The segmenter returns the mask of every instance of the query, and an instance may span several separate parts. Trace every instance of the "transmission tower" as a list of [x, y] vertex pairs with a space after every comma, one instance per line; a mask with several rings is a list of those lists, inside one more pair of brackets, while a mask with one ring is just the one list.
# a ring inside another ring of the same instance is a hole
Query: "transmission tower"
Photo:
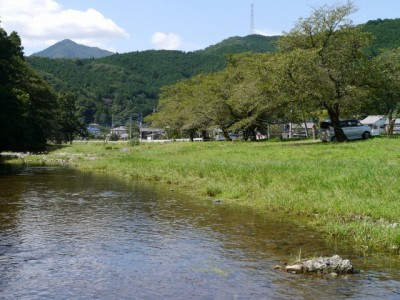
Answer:
[[251, 35], [255, 34], [254, 23], [254, 3], [252, 3], [251, 6], [250, 21], [250, 35]]

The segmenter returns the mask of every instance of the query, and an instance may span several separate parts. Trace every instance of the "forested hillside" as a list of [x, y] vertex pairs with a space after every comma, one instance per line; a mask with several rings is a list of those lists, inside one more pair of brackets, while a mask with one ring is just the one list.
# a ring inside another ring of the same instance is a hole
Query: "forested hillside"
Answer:
[[[137, 120], [151, 113], [156, 108], [161, 88], [202, 73], [208, 73], [221, 70], [227, 66], [227, 55], [236, 53], [249, 52], [261, 53], [275, 51], [274, 43], [280, 37], [268, 37], [257, 35], [250, 35], [246, 37], [233, 37], [225, 40], [220, 43], [199, 51], [185, 53], [180, 51], [155, 50], [112, 55], [107, 57], [96, 59], [54, 59], [35, 57], [27, 58], [28, 63], [41, 73], [46, 80], [58, 91], [67, 89], [73, 91], [78, 96], [77, 107], [80, 115], [85, 123], [95, 122], [105, 126], [110, 126], [112, 121], [122, 124], [132, 116]], [[382, 48], [395, 48], [400, 46], [400, 19], [371, 21], [365, 24], [365, 30], [372, 33], [374, 41], [369, 51], [370, 55], [376, 55]]]
[[157, 97], [161, 87], [172, 84], [180, 80], [188, 78], [200, 73], [212, 72], [222, 69], [226, 64], [224, 56], [201, 51], [186, 53], [178, 51], [152, 51], [134, 52], [115, 55], [99, 59], [52, 59], [36, 57], [30, 57], [26, 60], [57, 90], [70, 90], [78, 95], [77, 107], [85, 123], [95, 122], [104, 125], [111, 125], [111, 119], [114, 118], [114, 123], [122, 123], [132, 115], [137, 118], [144, 116], [152, 112], [157, 104]]
[[186, 79], [199, 74], [218, 71], [226, 67], [227, 63], [226, 55], [245, 52], [265, 52], [274, 51], [274, 43], [278, 37], [266, 37], [258, 35], [251, 35], [246, 37], [233, 37], [200, 51], [191, 52], [156, 50], [118, 54], [98, 59], [54, 59], [32, 56], [27, 58], [28, 63], [41, 73], [44, 78], [57, 90], [71, 90], [78, 96], [77, 107], [79, 113], [85, 123], [95, 122], [105, 126], [110, 126], [112, 121], [115, 124], [122, 124], [132, 116], [137, 120], [142, 118], [154, 111], [157, 105], [159, 92], [161, 87], [173, 84], [180, 80]]
[[372, 45], [369, 50], [370, 54], [375, 56], [380, 53], [382, 49], [392, 48], [396, 48], [400, 47], [400, 19], [383, 19], [385, 20], [377, 19], [379, 20], [368, 21], [364, 26], [364, 30], [371, 33], [373, 36], [373, 41]]
[[232, 53], [254, 52], [256, 53], [271, 52], [275, 51], [275, 44], [279, 37], [280, 36], [265, 36], [255, 34], [244, 37], [232, 37], [224, 40], [218, 44], [207, 47], [204, 51], [210, 53], [216, 53], [224, 55], [228, 53], [234, 54]]
[[91, 47], [79, 44], [76, 43], [68, 39], [59, 42], [49, 47], [42, 51], [32, 54], [31, 56], [45, 57], [52, 58], [99, 58], [109, 56], [115, 53], [95, 47]]

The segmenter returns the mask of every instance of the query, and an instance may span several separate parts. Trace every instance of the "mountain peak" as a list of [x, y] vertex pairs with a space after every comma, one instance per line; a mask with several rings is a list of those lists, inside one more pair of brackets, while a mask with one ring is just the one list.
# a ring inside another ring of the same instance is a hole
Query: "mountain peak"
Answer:
[[109, 56], [115, 53], [95, 47], [91, 47], [79, 44], [69, 39], [65, 39], [39, 52], [32, 54], [31, 56], [43, 57], [52, 58], [82, 58], [80, 59], [89, 58], [99, 58]]
[[77, 45], [79, 44], [69, 39], [65, 39], [59, 42], [58, 43], [58, 44], [62, 44], [66, 45], [70, 44]]

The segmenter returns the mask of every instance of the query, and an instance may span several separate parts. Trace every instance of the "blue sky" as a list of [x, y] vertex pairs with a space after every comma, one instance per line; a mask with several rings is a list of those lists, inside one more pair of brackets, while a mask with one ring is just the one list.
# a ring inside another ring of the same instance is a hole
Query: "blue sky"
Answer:
[[[267, 35], [275, 35], [290, 31], [300, 17], [308, 17], [313, 9], [323, 5], [344, 4], [348, 0], [177, 0], [17, 0], [0, 0], [0, 25], [9, 33], [14, 30], [21, 36], [26, 56], [39, 51], [61, 40], [68, 38], [85, 45], [94, 46], [120, 53], [153, 49], [163, 49], [189, 51], [201, 49], [233, 36], [245, 36], [250, 33], [251, 23], [251, 6], [254, 5], [254, 28], [256, 33]], [[364, 23], [369, 20], [390, 18], [388, 19], [400, 18], [400, 0], [352, 0], [359, 10], [349, 17], [356, 24]]]

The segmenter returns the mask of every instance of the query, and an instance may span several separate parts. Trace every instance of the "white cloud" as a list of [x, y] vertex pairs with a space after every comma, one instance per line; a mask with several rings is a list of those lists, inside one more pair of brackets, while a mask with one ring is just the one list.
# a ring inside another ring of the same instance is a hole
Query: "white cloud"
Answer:
[[128, 38], [128, 34], [124, 30], [102, 14], [94, 9], [89, 9], [83, 11], [68, 9], [63, 9], [55, 0], [0, 0], [0, 19], [2, 27], [9, 33], [16, 30], [21, 37], [23, 45], [26, 49], [37, 48], [40, 50], [59, 41], [67, 38], [86, 45], [107, 48], [107, 44], [112, 40]]
[[175, 50], [179, 48], [181, 45], [181, 39], [177, 34], [171, 33], [170, 33], [157, 32], [152, 35], [151, 41], [157, 49], [171, 50]]

